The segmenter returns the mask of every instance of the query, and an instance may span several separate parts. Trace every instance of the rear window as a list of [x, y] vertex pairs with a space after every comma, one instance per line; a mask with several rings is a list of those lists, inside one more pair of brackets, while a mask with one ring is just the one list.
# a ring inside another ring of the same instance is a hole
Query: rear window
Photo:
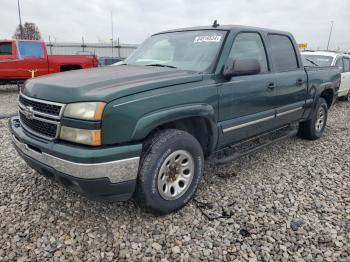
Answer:
[[344, 68], [344, 66], [342, 57], [338, 57], [335, 64], [336, 67], [340, 67], [342, 71]]
[[298, 67], [298, 62], [294, 48], [291, 40], [288, 36], [282, 35], [273, 34], [269, 34], [268, 36], [270, 41], [272, 56], [273, 63], [275, 67], [275, 70], [279, 72], [286, 71], [296, 70]]
[[18, 44], [18, 49], [20, 54], [22, 58], [25, 57], [44, 57], [43, 49], [41, 43], [39, 42], [21, 41], [19, 41]]
[[345, 58], [345, 56], [343, 60], [344, 62], [344, 72], [349, 72], [350, 70], [350, 59], [349, 58]]
[[5, 43], [0, 43], [0, 55], [12, 55], [12, 43], [10, 42], [3, 42]]
[[333, 59], [334, 58], [330, 56], [318, 55], [309, 55], [301, 54], [304, 66], [331, 66]]

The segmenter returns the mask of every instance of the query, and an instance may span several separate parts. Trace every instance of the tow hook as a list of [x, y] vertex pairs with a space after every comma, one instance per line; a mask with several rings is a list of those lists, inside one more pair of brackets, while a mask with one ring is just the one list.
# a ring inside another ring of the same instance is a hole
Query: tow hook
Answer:
[[20, 123], [19, 119], [14, 119], [13, 122], [15, 128], [19, 128], [20, 127]]

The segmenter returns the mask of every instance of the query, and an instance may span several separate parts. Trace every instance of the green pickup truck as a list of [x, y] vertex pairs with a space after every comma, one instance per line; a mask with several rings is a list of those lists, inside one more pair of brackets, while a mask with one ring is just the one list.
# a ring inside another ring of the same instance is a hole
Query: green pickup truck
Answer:
[[205, 160], [221, 163], [225, 163], [277, 141], [298, 134], [304, 138], [314, 140], [321, 137], [325, 129], [328, 111], [337, 96], [340, 83], [340, 69], [334, 67], [316, 68], [304, 68], [293, 36], [286, 32], [242, 26], [214, 26], [188, 28], [161, 32], [150, 37], [121, 65], [67, 72], [27, 80], [19, 95], [19, 115], [10, 119], [9, 123], [15, 148], [24, 160], [39, 173], [79, 192], [91, 199], [103, 199], [108, 201], [125, 200], [134, 197], [142, 208], [157, 214], [165, 214], [183, 207], [194, 195], [202, 178]]

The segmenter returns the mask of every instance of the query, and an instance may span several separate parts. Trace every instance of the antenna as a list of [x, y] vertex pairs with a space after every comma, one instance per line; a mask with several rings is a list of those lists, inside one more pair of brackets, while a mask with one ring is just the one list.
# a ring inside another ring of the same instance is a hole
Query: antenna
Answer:
[[219, 23], [218, 25], [217, 20], [214, 20], [214, 22], [212, 26], [213, 27], [215, 28], [219, 26]]

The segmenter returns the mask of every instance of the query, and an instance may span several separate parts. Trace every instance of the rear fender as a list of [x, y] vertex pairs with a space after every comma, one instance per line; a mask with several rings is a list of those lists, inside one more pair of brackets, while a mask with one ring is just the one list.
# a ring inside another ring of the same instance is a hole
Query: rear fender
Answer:
[[311, 88], [310, 93], [313, 93], [312, 100], [313, 98], [313, 101], [309, 107], [308, 110], [305, 111], [305, 119], [310, 119], [312, 113], [316, 108], [318, 102], [321, 97], [322, 93], [329, 90], [330, 91], [333, 93], [333, 99], [332, 103], [333, 103], [335, 94], [335, 91], [334, 86], [332, 82], [325, 82], [327, 83], [323, 83], [317, 87]]

